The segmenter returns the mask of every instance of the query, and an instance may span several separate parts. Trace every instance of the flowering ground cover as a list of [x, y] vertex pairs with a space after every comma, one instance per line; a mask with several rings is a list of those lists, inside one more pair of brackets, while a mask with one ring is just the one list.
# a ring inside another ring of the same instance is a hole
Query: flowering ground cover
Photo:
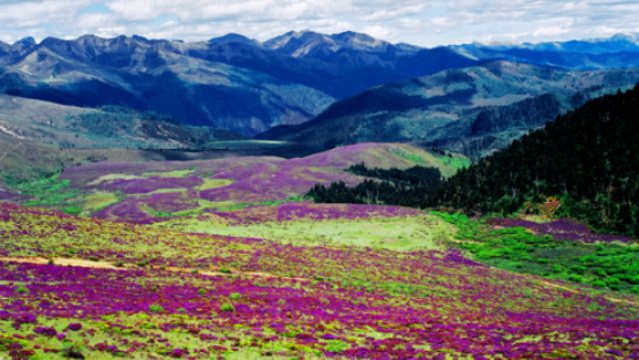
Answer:
[[487, 222], [492, 226], [513, 227], [521, 227], [529, 229], [538, 234], [550, 235], [554, 238], [559, 239], [563, 239], [569, 241], [577, 241], [585, 243], [611, 243], [615, 242], [622, 243], [629, 243], [634, 241], [630, 237], [608, 234], [601, 234], [591, 231], [584, 223], [565, 218], [543, 223], [539, 223], [517, 219], [491, 219]]
[[460, 228], [456, 238], [461, 248], [469, 250], [479, 261], [508, 270], [529, 273], [562, 280], [586, 284], [602, 289], [621, 290], [639, 294], [639, 242], [628, 237], [592, 233], [585, 225], [566, 219], [540, 224], [522, 220], [504, 219], [489, 219], [484, 226], [463, 216], [442, 214], [440, 216]]
[[371, 166], [383, 168], [407, 168], [417, 165], [438, 167], [444, 175], [449, 176], [467, 160], [461, 156], [451, 157], [403, 144], [357, 144], [301, 158], [288, 160], [274, 157], [248, 157], [198, 161], [180, 161], [133, 163], [127, 162], [105, 162], [89, 164], [68, 168], [62, 173], [51, 178], [20, 185], [10, 189], [0, 187], [0, 199], [19, 204], [49, 208], [75, 214], [90, 215], [105, 219], [142, 221], [147, 218], [190, 215], [237, 206], [244, 207], [248, 205], [280, 202], [301, 196], [317, 183], [328, 185], [332, 182], [343, 181], [352, 187], [365, 179], [343, 171], [351, 165], [364, 162]]
[[[89, 359], [128, 357], [142, 358], [243, 359], [259, 358], [302, 359], [529, 359], [564, 358], [587, 359], [639, 359], [639, 303], [634, 296], [621, 297], [530, 276], [524, 276], [482, 265], [466, 258], [457, 250], [391, 251], [380, 247], [326, 246], [297, 246], [264, 239], [191, 234], [147, 226], [78, 217], [37, 209], [0, 204], [0, 346], [0, 357], [54, 359], [81, 355]], [[16, 263], [9, 258], [34, 256], [84, 259], [121, 268], [103, 269], [45, 264]]]

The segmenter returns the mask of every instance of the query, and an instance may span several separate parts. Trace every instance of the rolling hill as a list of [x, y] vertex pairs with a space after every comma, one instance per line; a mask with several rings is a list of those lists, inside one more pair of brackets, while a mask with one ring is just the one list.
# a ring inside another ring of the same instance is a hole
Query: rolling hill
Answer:
[[381, 85], [349, 98], [338, 101], [312, 120], [301, 125], [277, 127], [255, 137], [261, 139], [297, 141], [322, 149], [353, 143], [373, 141], [417, 142], [463, 153], [468, 156], [477, 157], [502, 148], [531, 129], [539, 126], [601, 94], [614, 92], [619, 88], [629, 88], [639, 82], [639, 69], [627, 69], [596, 71], [565, 71], [503, 61], [495, 61], [485, 64], [466, 68], [449, 70], [406, 81]]
[[[299, 158], [285, 159], [273, 156], [238, 156], [232, 152], [207, 158], [206, 152], [196, 153], [195, 158], [176, 161], [159, 161], [166, 152], [110, 150], [104, 151], [78, 150], [66, 153], [66, 158], [76, 156], [61, 173], [27, 182], [17, 183], [7, 182], [6, 188], [0, 190], [0, 198], [16, 203], [80, 212], [86, 215], [123, 220], [143, 220], [160, 216], [181, 216], [198, 214], [250, 204], [279, 202], [301, 197], [317, 182], [328, 184], [335, 181], [343, 181], [353, 186], [366, 179], [343, 171], [351, 165], [362, 163], [381, 168], [409, 168], [416, 165], [435, 167], [445, 176], [451, 176], [461, 167], [469, 165], [469, 160], [459, 156], [454, 158], [407, 144], [376, 144], [355, 145]], [[31, 152], [27, 158], [16, 156], [17, 151], [24, 153], [24, 149], [17, 147], [0, 157], [0, 165], [13, 166], [13, 171], [3, 171], [4, 178], [27, 169], [19, 169], [17, 161], [39, 163], [35, 159], [40, 153]], [[57, 152], [49, 152], [43, 157], [49, 164]], [[85, 160], [89, 156], [102, 156]]]

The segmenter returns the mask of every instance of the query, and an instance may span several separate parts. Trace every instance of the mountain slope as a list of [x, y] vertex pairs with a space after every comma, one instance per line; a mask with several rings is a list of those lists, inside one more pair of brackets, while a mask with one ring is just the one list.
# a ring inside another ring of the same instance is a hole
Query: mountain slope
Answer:
[[381, 43], [363, 34], [337, 35], [342, 51], [327, 57], [297, 57], [270, 49], [260, 43], [237, 34], [231, 34], [205, 42], [188, 43], [160, 40], [148, 40], [140, 36], [105, 39], [89, 35], [74, 40], [46, 39], [39, 44], [27, 40], [11, 45], [4, 44], [0, 48], [0, 93], [77, 106], [121, 105], [168, 114], [187, 124], [228, 129], [252, 136], [278, 125], [302, 123], [318, 114], [337, 99], [355, 94], [375, 85], [434, 72], [444, 68], [468, 66], [477, 62], [447, 49], [449, 54], [441, 56], [442, 49], [432, 52], [424, 49], [422, 53], [401, 50], [401, 54], [414, 54], [416, 59], [398, 61], [394, 51], [384, 55], [389, 61], [371, 58], [370, 48], [359, 43]]
[[119, 148], [142, 149], [152, 148], [167, 149], [197, 149], [206, 144], [215, 141], [241, 140], [246, 139], [239, 134], [228, 130], [205, 127], [186, 126], [169, 116], [122, 107], [108, 106], [96, 109], [66, 106], [48, 102], [4, 95], [0, 95], [0, 131], [17, 139], [38, 143], [43, 143], [63, 147], [94, 148]]
[[[13, 59], [11, 64], [4, 67], [0, 80], [0, 89], [9, 94], [78, 106], [122, 105], [169, 114], [187, 124], [196, 125], [205, 125], [233, 130], [250, 135], [263, 131], [274, 125], [303, 122], [331, 103], [334, 99], [322, 92], [305, 86], [277, 79], [266, 74], [180, 54], [174, 51], [184, 44], [161, 41], [157, 42], [122, 37], [108, 40], [87, 36], [74, 41], [48, 39]], [[173, 50], [169, 51], [162, 48], [172, 46]]]
[[507, 148], [492, 155], [453, 176], [426, 201], [429, 206], [447, 206], [466, 209], [470, 211], [513, 213], [527, 202], [529, 211], [540, 211], [548, 196], [561, 196], [562, 204], [557, 211], [557, 215], [584, 218], [593, 228], [633, 236], [639, 236], [639, 155], [639, 85], [632, 90], [598, 98], [527, 135]]
[[582, 104], [589, 99], [600, 94], [635, 85], [639, 80], [639, 69], [615, 70], [592, 72], [571, 72], [540, 68], [535, 66], [498, 61], [479, 66], [447, 71], [398, 83], [391, 83], [376, 87], [350, 98], [339, 101], [312, 120], [301, 125], [277, 127], [259, 135], [260, 139], [298, 141], [323, 149], [360, 142], [417, 141], [474, 156], [488, 153], [504, 146], [530, 128], [541, 126], [562, 113]]

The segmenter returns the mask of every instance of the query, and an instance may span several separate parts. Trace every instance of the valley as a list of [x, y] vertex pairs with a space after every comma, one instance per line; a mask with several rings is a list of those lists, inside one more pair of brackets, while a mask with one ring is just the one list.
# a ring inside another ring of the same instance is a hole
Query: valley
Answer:
[[328, 35], [311, 31], [293, 31], [261, 42], [235, 33], [198, 42], [148, 39], [140, 36], [105, 38], [89, 35], [72, 40], [26, 38], [11, 45], [0, 43], [0, 359], [189, 359], [374, 360], [639, 359], [639, 166], [637, 130], [639, 84], [639, 41], [631, 36], [585, 41], [512, 45], [471, 44], [429, 48], [385, 41], [350, 31]]

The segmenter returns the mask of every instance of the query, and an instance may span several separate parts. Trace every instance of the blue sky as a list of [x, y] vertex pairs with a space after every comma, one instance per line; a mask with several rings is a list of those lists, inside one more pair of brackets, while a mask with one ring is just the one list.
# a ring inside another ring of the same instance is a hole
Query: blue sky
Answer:
[[87, 33], [107, 37], [136, 34], [150, 38], [177, 39], [188, 41], [205, 40], [231, 32], [236, 32], [262, 41], [289, 31], [306, 29], [329, 34], [350, 30], [365, 33], [394, 43], [403, 42], [430, 47], [440, 45], [468, 43], [476, 41], [484, 43], [499, 42], [514, 43], [570, 40], [609, 37], [617, 33], [639, 33], [639, 1], [609, 0], [560, 1], [544, 0], [261, 0], [192, 0], [188, 1], [174, 0], [0, 0], [0, 41], [11, 43], [25, 36], [32, 36], [39, 41], [46, 37], [76, 38]]

